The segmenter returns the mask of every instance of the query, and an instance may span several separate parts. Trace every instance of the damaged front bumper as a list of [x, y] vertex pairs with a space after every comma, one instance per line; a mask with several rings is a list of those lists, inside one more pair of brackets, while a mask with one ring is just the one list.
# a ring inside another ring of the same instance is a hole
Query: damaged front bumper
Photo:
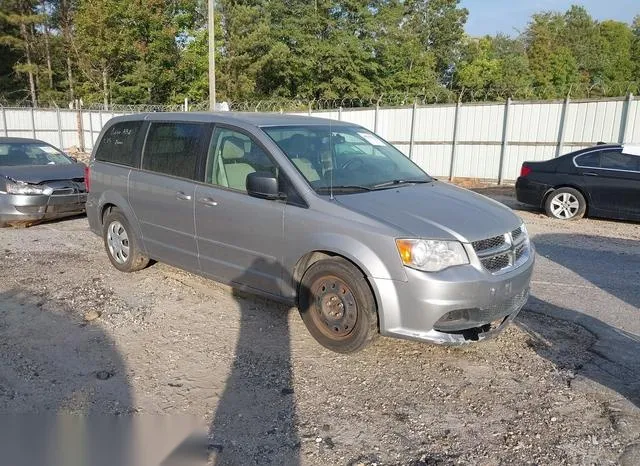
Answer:
[[11, 225], [22, 225], [34, 223], [41, 221], [65, 217], [85, 213], [86, 193], [63, 194], [55, 195], [8, 194], [4, 193], [0, 195], [0, 226]]

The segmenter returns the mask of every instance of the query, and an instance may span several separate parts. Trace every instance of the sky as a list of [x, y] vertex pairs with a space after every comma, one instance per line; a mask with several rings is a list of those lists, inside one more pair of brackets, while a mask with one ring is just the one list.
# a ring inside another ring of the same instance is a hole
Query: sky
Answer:
[[565, 11], [573, 4], [578, 4], [584, 6], [594, 18], [599, 20], [612, 19], [630, 23], [635, 15], [640, 14], [640, 0], [634, 0], [499, 0], [461, 0], [461, 5], [469, 10], [469, 16], [466, 27], [466, 32], [473, 36], [492, 35], [499, 33], [515, 36], [525, 28], [532, 14], [541, 11]]

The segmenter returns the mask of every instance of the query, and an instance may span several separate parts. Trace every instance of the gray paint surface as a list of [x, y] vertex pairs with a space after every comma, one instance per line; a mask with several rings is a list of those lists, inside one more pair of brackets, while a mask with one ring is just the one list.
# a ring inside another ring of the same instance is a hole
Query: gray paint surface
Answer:
[[[512, 232], [522, 222], [511, 210], [482, 196], [436, 181], [423, 185], [332, 197], [316, 194], [284, 154], [259, 127], [307, 124], [314, 125], [355, 126], [315, 118], [268, 114], [153, 114], [114, 119], [110, 123], [144, 118], [149, 121], [193, 121], [225, 124], [244, 130], [265, 146], [305, 203], [305, 207], [252, 197], [240, 192], [192, 181], [91, 160], [92, 186], [87, 205], [89, 221], [93, 232], [102, 232], [101, 214], [105, 205], [113, 204], [124, 211], [151, 257], [216, 279], [294, 303], [296, 296], [295, 268], [305, 256], [315, 251], [343, 256], [359, 267], [367, 278], [375, 295], [382, 334], [428, 341], [462, 343], [468, 341], [462, 336], [433, 331], [434, 322], [453, 310], [497, 307], [528, 290], [534, 259], [533, 249], [523, 265], [497, 277], [484, 269], [475, 254], [470, 242]], [[403, 266], [395, 243], [395, 239], [408, 237], [462, 241], [470, 259], [470, 265], [453, 267], [436, 273], [419, 272]], [[512, 310], [512, 318], [520, 310], [520, 305]]]

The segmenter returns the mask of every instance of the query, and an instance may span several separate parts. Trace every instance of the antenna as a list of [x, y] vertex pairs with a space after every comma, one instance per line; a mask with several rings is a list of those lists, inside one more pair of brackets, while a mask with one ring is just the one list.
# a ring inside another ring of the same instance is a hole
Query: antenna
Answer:
[[329, 125], [329, 152], [330, 174], [330, 199], [334, 201], [333, 188], [334, 163], [333, 147], [332, 140], [332, 123], [330, 120]]

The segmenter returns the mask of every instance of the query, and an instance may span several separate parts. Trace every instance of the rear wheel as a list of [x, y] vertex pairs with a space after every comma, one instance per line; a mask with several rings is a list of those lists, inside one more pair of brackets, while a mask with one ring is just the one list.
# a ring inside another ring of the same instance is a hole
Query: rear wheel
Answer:
[[132, 230], [126, 218], [119, 209], [113, 208], [105, 216], [103, 224], [103, 238], [108, 257], [114, 267], [123, 272], [132, 272], [140, 270], [146, 267], [149, 262], [149, 258], [142, 253], [139, 246], [139, 242]]
[[301, 317], [312, 336], [323, 346], [333, 351], [341, 353], [351, 353], [363, 349], [378, 335], [377, 312], [374, 298], [366, 279], [359, 270], [345, 259], [336, 258], [319, 261], [311, 265], [304, 275], [300, 284], [299, 297], [299, 306]]
[[565, 220], [576, 220], [582, 218], [585, 214], [587, 205], [584, 196], [577, 190], [573, 188], [559, 188], [548, 195], [545, 204], [545, 209], [548, 216], [554, 218]]

